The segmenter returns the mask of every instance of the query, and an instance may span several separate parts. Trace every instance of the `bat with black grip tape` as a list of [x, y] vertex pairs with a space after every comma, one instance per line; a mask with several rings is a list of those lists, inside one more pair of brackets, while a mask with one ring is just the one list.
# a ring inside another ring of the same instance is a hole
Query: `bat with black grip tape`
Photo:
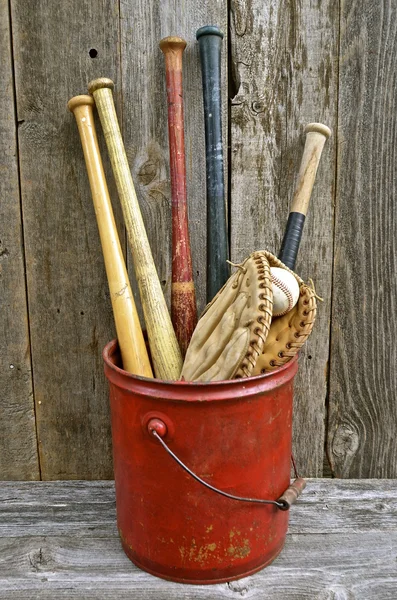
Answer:
[[223, 34], [217, 26], [204, 26], [197, 30], [196, 35], [198, 42], [201, 62], [203, 93], [205, 133], [206, 160], [207, 202], [207, 302], [211, 301], [230, 276], [228, 235], [225, 198], [222, 126], [221, 67], [221, 51]]
[[295, 267], [296, 260], [302, 236], [305, 220], [316, 175], [324, 144], [331, 134], [331, 130], [325, 125], [320, 123], [310, 123], [305, 127], [306, 138], [305, 145], [292, 203], [280, 251], [278, 258], [288, 267], [293, 270]]
[[152, 371], [140, 324], [127, 272], [116, 226], [100, 154], [95, 127], [93, 112], [94, 101], [92, 96], [80, 95], [69, 100], [68, 108], [75, 116], [81, 140], [97, 221], [103, 253], [113, 311], [116, 330], [124, 370], [140, 376], [153, 377]]
[[197, 312], [188, 223], [184, 126], [183, 88], [182, 83], [182, 58], [186, 43], [185, 39], [170, 36], [161, 40], [159, 46], [164, 55], [168, 108], [168, 122], [171, 192], [172, 230], [172, 271], [171, 294], [171, 318], [182, 353], [184, 357], [197, 321]]
[[91, 82], [88, 87], [94, 98], [104, 134], [126, 226], [136, 278], [140, 295], [154, 369], [156, 377], [165, 380], [175, 380], [179, 378], [182, 366], [182, 358], [155, 265], [132, 178], [119, 126], [113, 98], [114, 83], [110, 79], [100, 78]]

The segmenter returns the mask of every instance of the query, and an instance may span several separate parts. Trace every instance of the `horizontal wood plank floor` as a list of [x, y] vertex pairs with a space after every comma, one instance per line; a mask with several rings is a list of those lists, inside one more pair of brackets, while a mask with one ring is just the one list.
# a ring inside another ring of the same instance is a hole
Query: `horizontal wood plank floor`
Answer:
[[255, 575], [233, 582], [208, 586], [185, 585], [165, 581], [141, 571], [130, 562], [121, 548], [116, 526], [114, 486], [112, 481], [4, 482], [0, 484], [0, 599], [36, 600], [60, 598], [82, 599], [203, 600], [250, 599], [271, 600], [396, 600], [397, 593], [397, 480], [349, 480], [311, 479], [301, 499], [291, 510], [289, 530], [285, 547], [274, 563]]

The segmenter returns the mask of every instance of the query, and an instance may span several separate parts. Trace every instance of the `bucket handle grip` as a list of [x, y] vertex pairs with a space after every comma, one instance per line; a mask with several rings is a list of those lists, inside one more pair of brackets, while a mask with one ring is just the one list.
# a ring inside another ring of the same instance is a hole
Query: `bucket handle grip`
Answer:
[[149, 427], [150, 432], [161, 444], [167, 452], [177, 463], [181, 467], [193, 478], [207, 488], [221, 495], [230, 499], [239, 501], [272, 505], [283, 511], [287, 511], [300, 495], [306, 486], [306, 482], [303, 478], [298, 477], [294, 480], [283, 494], [276, 500], [272, 500], [241, 497], [230, 494], [215, 487], [202, 479], [185, 465], [168, 446], [161, 436], [162, 430], [158, 433], [155, 428]]

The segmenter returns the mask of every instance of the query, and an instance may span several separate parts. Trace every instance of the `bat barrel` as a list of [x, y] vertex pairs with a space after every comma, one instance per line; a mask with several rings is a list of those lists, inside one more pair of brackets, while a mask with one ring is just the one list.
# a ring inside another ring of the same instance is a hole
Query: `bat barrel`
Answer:
[[229, 257], [229, 250], [226, 211], [224, 183], [224, 171], [222, 129], [221, 67], [221, 51], [223, 34], [217, 26], [206, 26], [197, 30], [196, 35], [198, 41], [202, 72], [206, 155], [207, 191], [207, 300], [210, 301], [224, 284], [230, 275], [230, 270], [227, 261]]
[[75, 116], [81, 139], [98, 226], [103, 253], [115, 323], [123, 364], [125, 370], [140, 376], [153, 377], [151, 368], [130, 284], [118, 235], [99, 150], [95, 128], [93, 113], [94, 100], [92, 96], [83, 95], [72, 98], [68, 103], [68, 108]]

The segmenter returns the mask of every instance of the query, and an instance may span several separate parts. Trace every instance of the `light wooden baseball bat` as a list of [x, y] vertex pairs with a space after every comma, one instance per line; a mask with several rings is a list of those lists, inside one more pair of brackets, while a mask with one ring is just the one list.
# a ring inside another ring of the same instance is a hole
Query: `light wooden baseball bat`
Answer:
[[152, 371], [141, 328], [124, 260], [116, 226], [104, 172], [97, 139], [93, 114], [94, 101], [92, 96], [80, 95], [69, 100], [68, 105], [69, 110], [74, 113], [80, 135], [98, 226], [104, 259], [118, 340], [122, 358], [124, 370], [140, 376], [153, 377]]
[[319, 163], [324, 145], [326, 141], [331, 134], [331, 130], [325, 125], [320, 123], [310, 123], [305, 127], [306, 138], [305, 145], [297, 180], [291, 208], [279, 255], [279, 259], [288, 267], [293, 270], [295, 265], [309, 203]]
[[187, 43], [184, 39], [177, 37], [166, 37], [160, 41], [159, 46], [164, 54], [168, 108], [168, 121], [171, 191], [172, 223], [172, 274], [171, 297], [171, 318], [181, 350], [184, 357], [197, 322], [197, 313], [195, 292], [189, 235], [186, 178], [182, 73], [182, 55]]
[[153, 364], [156, 377], [165, 380], [178, 380], [182, 367], [182, 357], [155, 266], [134, 186], [119, 126], [114, 104], [113, 93], [114, 84], [110, 79], [101, 78], [93, 81], [89, 84], [89, 91], [93, 94], [104, 133], [124, 217], [145, 320]]

